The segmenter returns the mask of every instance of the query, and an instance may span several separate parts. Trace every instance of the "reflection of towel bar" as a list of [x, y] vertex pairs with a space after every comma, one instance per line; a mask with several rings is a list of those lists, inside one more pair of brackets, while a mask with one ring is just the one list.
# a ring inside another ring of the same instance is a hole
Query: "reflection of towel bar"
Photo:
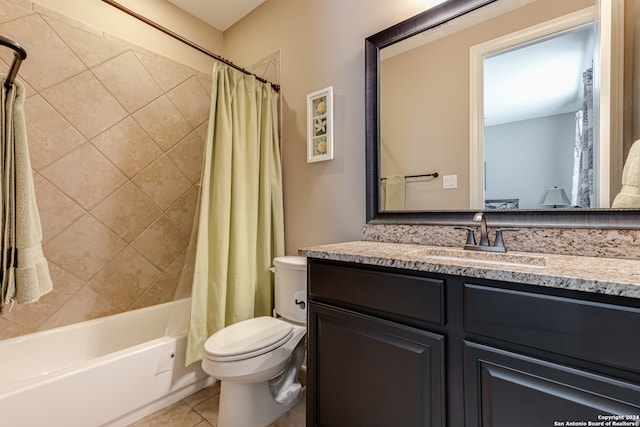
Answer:
[[5, 82], [5, 86], [9, 87], [12, 85], [22, 61], [26, 59], [27, 55], [26, 51], [17, 43], [0, 35], [0, 45], [11, 48], [14, 52], [14, 59], [11, 65]]
[[[439, 176], [438, 172], [434, 172], [434, 173], [425, 174], [415, 175], [405, 175], [405, 178], [411, 178], [430, 177], [436, 178]], [[386, 177], [382, 177], [381, 180], [385, 180], [387, 179]]]

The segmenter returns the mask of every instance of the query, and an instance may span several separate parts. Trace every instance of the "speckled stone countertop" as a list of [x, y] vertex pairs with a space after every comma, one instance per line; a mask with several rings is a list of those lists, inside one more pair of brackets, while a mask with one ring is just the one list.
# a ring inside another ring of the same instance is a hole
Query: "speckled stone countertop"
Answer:
[[344, 242], [300, 249], [299, 254], [308, 257], [445, 274], [504, 281], [622, 296], [640, 299], [640, 260], [635, 260], [521, 252], [493, 253], [466, 251], [461, 248], [441, 247], [411, 244], [362, 241]]

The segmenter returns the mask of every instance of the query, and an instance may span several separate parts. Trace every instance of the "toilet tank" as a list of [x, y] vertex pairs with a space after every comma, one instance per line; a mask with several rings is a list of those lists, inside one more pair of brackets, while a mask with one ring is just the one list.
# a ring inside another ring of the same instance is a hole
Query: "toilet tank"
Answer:
[[299, 323], [306, 323], [307, 291], [307, 262], [306, 257], [298, 256], [284, 256], [274, 258], [274, 266], [272, 270], [275, 274], [275, 283], [274, 287], [275, 303], [275, 313], [284, 318]]

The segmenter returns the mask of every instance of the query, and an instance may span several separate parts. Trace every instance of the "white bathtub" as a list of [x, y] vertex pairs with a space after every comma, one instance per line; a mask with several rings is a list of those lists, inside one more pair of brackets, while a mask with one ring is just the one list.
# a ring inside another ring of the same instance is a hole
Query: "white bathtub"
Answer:
[[197, 362], [185, 369], [184, 358], [190, 306], [190, 298], [1, 341], [0, 342], [0, 425], [10, 427], [32, 427], [53, 426], [78, 427], [101, 426], [124, 426], [193, 393], [212, 382]]

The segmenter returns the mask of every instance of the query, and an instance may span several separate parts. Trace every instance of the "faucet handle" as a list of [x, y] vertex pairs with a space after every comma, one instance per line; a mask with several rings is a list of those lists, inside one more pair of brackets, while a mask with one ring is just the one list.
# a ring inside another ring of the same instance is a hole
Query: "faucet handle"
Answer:
[[453, 229], [467, 230], [467, 239], [465, 245], [466, 246], [475, 246], [476, 244], [474, 230], [474, 228], [470, 227], [459, 227], [457, 226]]
[[497, 228], [494, 242], [493, 247], [505, 248], [503, 238], [503, 231], [517, 231], [520, 229], [516, 228]]

